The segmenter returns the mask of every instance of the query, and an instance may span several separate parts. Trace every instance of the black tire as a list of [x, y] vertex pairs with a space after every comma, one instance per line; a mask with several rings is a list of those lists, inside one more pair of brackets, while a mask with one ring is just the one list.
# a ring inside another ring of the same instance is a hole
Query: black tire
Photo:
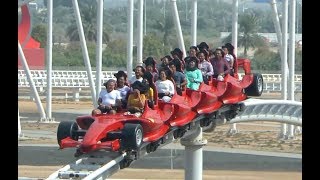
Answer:
[[57, 132], [57, 136], [58, 144], [61, 145], [61, 140], [67, 137], [71, 137], [74, 140], [78, 140], [78, 136], [76, 132], [79, 128], [77, 123], [72, 121], [62, 121], [61, 123], [60, 121]]
[[126, 125], [125, 123], [123, 130], [122, 128], [122, 133], [121, 146], [123, 150], [138, 150], [141, 145], [143, 141], [143, 129], [141, 125], [139, 124], [135, 124], [127, 123]]
[[257, 73], [254, 73], [253, 76], [253, 80], [252, 84], [251, 84], [246, 88], [245, 89], [245, 93], [249, 96], [261, 96], [264, 88], [263, 79], [262, 75]]

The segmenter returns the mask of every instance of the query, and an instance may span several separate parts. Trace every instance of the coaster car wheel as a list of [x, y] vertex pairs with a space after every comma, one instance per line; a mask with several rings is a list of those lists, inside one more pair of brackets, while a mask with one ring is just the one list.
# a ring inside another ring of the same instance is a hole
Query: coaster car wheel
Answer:
[[141, 145], [143, 141], [143, 129], [141, 125], [139, 124], [134, 124], [128, 123], [126, 124], [125, 124], [123, 129], [122, 130], [122, 134], [121, 145], [122, 149], [127, 150], [138, 150]]
[[61, 123], [60, 121], [57, 132], [57, 136], [58, 144], [61, 145], [61, 140], [67, 137], [69, 137], [73, 139], [74, 140], [78, 140], [78, 136], [77, 132], [79, 129], [78, 124], [76, 122], [70, 121], [62, 121]]
[[263, 91], [263, 78], [261, 74], [255, 73], [253, 75], [253, 82], [246, 88], [245, 89], [245, 93], [249, 96], [261, 96]]

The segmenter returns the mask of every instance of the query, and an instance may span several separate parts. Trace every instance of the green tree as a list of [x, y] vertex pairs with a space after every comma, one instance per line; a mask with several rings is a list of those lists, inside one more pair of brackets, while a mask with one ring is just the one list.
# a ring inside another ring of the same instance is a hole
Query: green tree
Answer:
[[118, 67], [123, 69], [125, 68], [127, 63], [126, 52], [127, 41], [123, 39], [119, 38], [110, 42], [103, 52], [103, 58], [102, 63], [104, 68], [105, 67], [111, 68]]
[[269, 50], [269, 48], [263, 47], [261, 47], [256, 50], [254, 54], [254, 58], [252, 60], [252, 65], [251, 65], [253, 70], [258, 70], [273, 71], [277, 71], [281, 70], [281, 60], [280, 53], [278, 52], [274, 52]]
[[[247, 13], [239, 17], [239, 31], [238, 42], [238, 46], [243, 47], [244, 47], [244, 56], [247, 57], [247, 53], [249, 48], [265, 47], [267, 46], [267, 42], [264, 37], [263, 37], [258, 34], [259, 26], [259, 21], [255, 14], [251, 13]], [[229, 36], [224, 39], [223, 39], [222, 43], [232, 42], [231, 41], [232, 37], [231, 33]]]
[[[52, 64], [55, 66], [65, 66], [69, 67], [74, 66], [85, 66], [82, 50], [81, 46], [79, 42], [72, 42], [66, 47], [59, 45], [53, 46], [53, 60]], [[88, 53], [90, 61], [91, 66], [95, 67], [96, 63], [96, 56], [95, 43], [89, 42], [87, 44]]]
[[170, 48], [167, 46], [163, 46], [159, 37], [157, 37], [155, 33], [150, 33], [144, 37], [144, 42], [143, 49], [144, 57], [152, 56], [158, 59], [159, 59], [163, 56], [169, 52], [170, 52]]
[[36, 40], [40, 42], [40, 47], [42, 48], [46, 46], [47, 40], [47, 26], [44, 24], [39, 24], [32, 28], [31, 36]]
[[[81, 17], [84, 34], [87, 41], [92, 41], [96, 42], [97, 32], [97, 4], [95, 0], [91, 0], [91, 2], [83, 2], [79, 4], [82, 14], [81, 12]], [[67, 34], [71, 42], [72, 41], [79, 41], [79, 37], [77, 25], [75, 20], [73, 20], [71, 25], [67, 28]], [[106, 27], [104, 27], [103, 30], [103, 43], [107, 44], [110, 39], [110, 37]]]
[[174, 23], [172, 17], [172, 15], [167, 15], [165, 19], [163, 18], [159, 19], [161, 20], [156, 21], [156, 23], [153, 27], [159, 30], [163, 35], [162, 41], [164, 46], [166, 46], [170, 45], [170, 41], [169, 37], [173, 35], [173, 31]]

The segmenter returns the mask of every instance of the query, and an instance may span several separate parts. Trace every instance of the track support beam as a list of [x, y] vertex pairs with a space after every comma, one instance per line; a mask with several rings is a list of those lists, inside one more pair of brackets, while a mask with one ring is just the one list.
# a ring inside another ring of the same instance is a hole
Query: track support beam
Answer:
[[198, 180], [202, 179], [203, 161], [203, 149], [202, 147], [207, 144], [207, 140], [202, 138], [202, 129], [199, 124], [198, 126], [191, 130], [183, 137], [182, 137], [180, 141], [181, 145], [185, 146], [185, 180]]

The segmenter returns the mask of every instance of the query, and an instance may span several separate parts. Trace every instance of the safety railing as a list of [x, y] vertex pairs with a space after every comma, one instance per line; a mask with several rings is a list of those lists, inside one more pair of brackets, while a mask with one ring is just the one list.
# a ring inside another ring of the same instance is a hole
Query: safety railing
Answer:
[[[77, 87], [82, 88], [89, 87], [89, 82], [88, 77], [86, 71], [72, 71], [52, 70], [52, 87], [62, 87], [60, 88]], [[282, 74], [262, 74], [264, 82], [264, 91], [281, 91], [281, 80]], [[47, 75], [46, 70], [29, 70], [36, 87], [47, 87]], [[30, 86], [25, 73], [24, 70], [18, 70], [18, 87], [28, 87]], [[114, 74], [118, 71], [102, 71], [101, 78], [101, 85], [109, 79], [115, 79]], [[302, 92], [302, 75], [298, 74], [294, 76], [295, 82], [295, 91]], [[96, 72], [92, 70], [92, 76], [95, 82]], [[240, 73], [240, 79], [243, 74]]]

